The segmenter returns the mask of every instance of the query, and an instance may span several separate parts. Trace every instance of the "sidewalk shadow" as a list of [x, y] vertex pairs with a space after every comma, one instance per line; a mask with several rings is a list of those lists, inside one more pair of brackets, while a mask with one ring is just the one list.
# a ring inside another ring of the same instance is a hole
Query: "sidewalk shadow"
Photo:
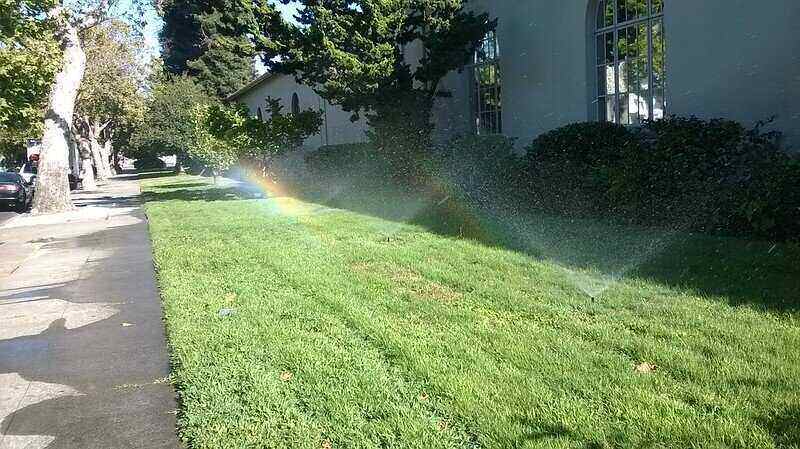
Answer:
[[[73, 375], [76, 363], [82, 367], [98, 363], [92, 359], [67, 361], [62, 367], [49, 365], [48, 369], [42, 369], [41, 364], [51, 361], [52, 354], [48, 354], [53, 346], [66, 347], [87, 344], [87, 335], [101, 327], [107, 326], [116, 319], [112, 318], [75, 329], [66, 329], [64, 318], [52, 322], [48, 328], [39, 334], [0, 341], [0, 374], [16, 374], [26, 381], [36, 382], [64, 391], [76, 390], [79, 395], [49, 393], [39, 397], [40, 401], [15, 410], [0, 422], [0, 428], [5, 430], [1, 438], [46, 436], [55, 438], [46, 448], [51, 449], [103, 449], [112, 447], [179, 448], [175, 434], [175, 416], [172, 412], [174, 405], [170, 398], [174, 395], [171, 385], [159, 380], [166, 375], [167, 369], [154, 370], [149, 379], [142, 379], [139, 384], [99, 385], [86, 377]], [[118, 370], [113, 366], [98, 366], [97, 370], [113, 373]], [[94, 348], [84, 355], [90, 356], [104, 350], [95, 342]], [[165, 410], [164, 415], [153, 420], [152, 409]]]
[[[89, 257], [65, 268], [80, 271], [74, 280], [62, 283], [48, 281], [45, 275], [42, 280], [18, 278], [20, 288], [0, 290], [0, 311], [5, 303], [15, 310], [33, 311], [41, 308], [31, 307], [39, 296], [69, 303], [70, 314], [47, 323], [49, 317], [31, 323], [18, 321], [4, 334], [12, 337], [0, 340], [0, 374], [23, 386], [36, 382], [42, 391], [25, 391], [28, 405], [12, 411], [0, 421], [0, 446], [40, 435], [56, 437], [47, 448], [105, 448], [114, 447], [177, 448], [175, 392], [166, 379], [170, 372], [160, 306], [149, 251], [149, 238], [144, 221], [123, 219], [118, 222], [104, 223], [84, 234], [74, 235], [67, 226], [51, 227], [52, 234], [36, 235], [43, 247], [69, 253], [78, 248], [92, 247], [99, 250], [88, 252]], [[119, 214], [137, 217], [143, 212], [135, 195], [110, 195], [98, 199], [101, 203], [131, 206], [133, 210]], [[58, 389], [82, 394], [67, 393], [59, 394]], [[6, 317], [0, 314], [0, 327]]]

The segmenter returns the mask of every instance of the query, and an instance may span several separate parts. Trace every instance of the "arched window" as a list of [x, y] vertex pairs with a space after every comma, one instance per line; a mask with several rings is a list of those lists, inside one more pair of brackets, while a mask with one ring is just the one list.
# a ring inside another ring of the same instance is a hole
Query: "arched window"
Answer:
[[258, 107], [257, 112], [257, 117], [259, 121], [263, 121], [263, 113], [261, 107]]
[[470, 70], [472, 81], [473, 115], [474, 113], [475, 132], [480, 135], [491, 134], [502, 134], [501, 79], [500, 62], [500, 55], [497, 37], [495, 31], [489, 31], [480, 43], [474, 55]]
[[299, 97], [297, 93], [293, 93], [292, 99], [291, 102], [291, 112], [296, 115], [300, 113], [300, 110]]
[[597, 60], [597, 94], [598, 116], [600, 120], [629, 125], [638, 124], [643, 120], [664, 118], [666, 108], [665, 91], [666, 87], [665, 44], [663, 20], [664, 0], [599, 0], [598, 5], [595, 33]]

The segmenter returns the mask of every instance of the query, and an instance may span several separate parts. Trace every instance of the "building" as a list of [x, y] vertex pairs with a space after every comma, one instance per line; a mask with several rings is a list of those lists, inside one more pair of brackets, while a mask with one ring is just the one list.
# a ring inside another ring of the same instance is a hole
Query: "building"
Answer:
[[[796, 0], [480, 0], [470, 0], [470, 8], [485, 11], [498, 20], [497, 31], [486, 36], [474, 58], [462, 71], [449, 74], [442, 84], [453, 96], [437, 100], [434, 115], [438, 139], [471, 133], [502, 134], [516, 138], [523, 145], [544, 132], [569, 123], [602, 119], [635, 126], [644, 118], [660, 118], [667, 114], [734, 119], [749, 126], [775, 116], [772, 128], [783, 132], [787, 146], [800, 148], [800, 3]], [[302, 107], [315, 106], [325, 110], [325, 126], [321, 135], [310, 138], [306, 146], [364, 141], [364, 122], [350, 123], [348, 113], [326, 104], [309, 88], [297, 85], [291, 77], [264, 75], [232, 96], [248, 105], [255, 115], [266, 97], [280, 98], [290, 105], [296, 93]]]
[[351, 114], [344, 111], [339, 107], [330, 104], [307, 86], [299, 84], [295, 81], [293, 76], [266, 73], [260, 76], [229, 97], [228, 101], [235, 101], [246, 104], [252, 115], [267, 119], [270, 110], [267, 105], [268, 99], [279, 99], [285, 111], [298, 111], [310, 109], [322, 111], [323, 122], [319, 134], [309, 137], [304, 144], [305, 149], [313, 150], [325, 145], [333, 145], [366, 141], [366, 124], [363, 118], [356, 122], [351, 121]]

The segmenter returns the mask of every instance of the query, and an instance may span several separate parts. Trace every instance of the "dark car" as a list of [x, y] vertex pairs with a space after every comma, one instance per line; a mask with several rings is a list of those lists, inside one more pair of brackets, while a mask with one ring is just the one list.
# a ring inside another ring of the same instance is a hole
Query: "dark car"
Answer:
[[32, 202], [33, 194], [33, 184], [35, 177], [33, 178], [31, 183], [26, 182], [18, 173], [8, 172], [4, 172], [0, 174], [0, 204], [14, 207], [14, 209], [20, 212], [26, 211]]

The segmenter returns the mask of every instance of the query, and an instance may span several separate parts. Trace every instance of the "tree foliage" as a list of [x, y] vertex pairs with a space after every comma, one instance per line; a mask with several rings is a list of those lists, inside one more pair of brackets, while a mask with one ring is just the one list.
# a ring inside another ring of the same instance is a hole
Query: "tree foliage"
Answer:
[[87, 66], [78, 96], [76, 114], [80, 121], [106, 125], [107, 137], [113, 134], [115, 149], [119, 150], [128, 144], [127, 138], [142, 119], [144, 108], [144, 100], [141, 92], [147, 69], [137, 56], [143, 51], [144, 44], [140, 36], [134, 32], [129, 25], [119, 21], [111, 21], [85, 31], [83, 36], [84, 48], [87, 58]]
[[22, 145], [25, 138], [39, 137], [44, 105], [54, 76], [60, 64], [60, 50], [54, 33], [55, 25], [52, 21], [44, 19], [47, 11], [56, 3], [51, 0], [0, 0], [0, 133], [5, 147]]
[[213, 101], [194, 80], [186, 76], [163, 76], [156, 70], [151, 80], [152, 84], [145, 106], [141, 124], [136, 130], [131, 140], [132, 147], [131, 156], [138, 158], [156, 157], [167, 155], [176, 155], [179, 161], [185, 161], [195, 135], [194, 111], [196, 107], [207, 105]]
[[[298, 26], [284, 25], [283, 32], [266, 33], [267, 45], [263, 48], [268, 58], [280, 57], [269, 62], [274, 68], [297, 74], [299, 80], [310, 86], [315, 86], [323, 97], [351, 112], [375, 111], [385, 104], [414, 92], [431, 98], [439, 92], [439, 84], [444, 76], [466, 64], [482, 37], [496, 25], [486, 14], [476, 14], [465, 9], [465, 0], [302, 0]], [[417, 45], [424, 49], [418, 61], [408, 60], [406, 50]], [[266, 26], [274, 27], [274, 19], [270, 13], [264, 18]], [[269, 45], [269, 38], [285, 41], [283, 46]]]
[[189, 152], [190, 156], [212, 169], [216, 175], [242, 160], [255, 161], [263, 166], [269, 163], [271, 157], [298, 148], [307, 137], [318, 132], [322, 122], [321, 114], [317, 111], [308, 110], [297, 113], [283, 114], [281, 106], [277, 100], [271, 100], [270, 105], [270, 117], [265, 121], [252, 117], [246, 107], [240, 104], [226, 105], [215, 103], [194, 108], [195, 134]]
[[193, 109], [194, 129], [194, 136], [189, 147], [189, 155], [210, 169], [215, 178], [238, 162], [252, 144], [252, 140], [245, 134], [238, 131], [244, 124], [241, 117], [218, 104], [212, 105], [198, 105]]
[[[496, 25], [487, 14], [476, 14], [466, 9], [466, 0], [301, 0], [297, 25], [276, 19], [274, 10], [268, 8], [259, 10], [260, 31], [257, 35], [257, 47], [273, 70], [295, 74], [298, 81], [312, 87], [324, 98], [357, 116], [365, 112], [373, 131], [371, 138], [377, 148], [395, 158], [404, 175], [414, 176], [413, 160], [429, 147], [432, 127], [430, 117], [434, 99], [449, 94], [440, 89], [441, 80], [448, 74], [466, 64], [480, 41]], [[411, 60], [412, 48], [421, 49], [419, 60]]]
[[254, 75], [253, 58], [255, 54], [249, 35], [253, 28], [254, 15], [253, 9], [259, 0], [213, 0], [202, 2], [191, 0], [172, 0], [161, 3], [164, 20], [164, 27], [161, 34], [165, 67], [171, 74], [193, 76], [209, 93], [220, 99], [224, 99], [250, 81]]

